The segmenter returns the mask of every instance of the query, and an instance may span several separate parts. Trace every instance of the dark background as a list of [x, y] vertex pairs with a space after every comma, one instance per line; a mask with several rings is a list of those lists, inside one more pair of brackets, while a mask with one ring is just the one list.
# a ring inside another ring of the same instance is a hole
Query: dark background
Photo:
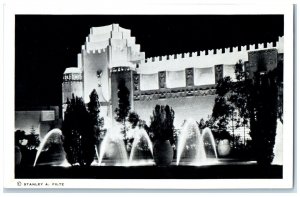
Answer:
[[85, 42], [85, 38], [89, 33], [91, 27], [107, 25], [114, 23], [118, 23], [121, 27], [131, 30], [131, 35], [136, 37], [136, 43], [141, 45], [141, 50], [146, 53], [146, 57], [159, 56], [178, 53], [191, 52], [208, 49], [213, 49], [265, 42], [275, 42], [279, 36], [283, 36], [283, 15], [211, 15], [207, 16], [203, 15], [165, 15], [16, 15], [15, 32], [15, 100], [16, 110], [41, 106], [57, 105], [61, 105], [61, 91], [62, 75], [66, 67], [73, 67], [77, 66], [77, 53], [80, 53], [81, 47]]

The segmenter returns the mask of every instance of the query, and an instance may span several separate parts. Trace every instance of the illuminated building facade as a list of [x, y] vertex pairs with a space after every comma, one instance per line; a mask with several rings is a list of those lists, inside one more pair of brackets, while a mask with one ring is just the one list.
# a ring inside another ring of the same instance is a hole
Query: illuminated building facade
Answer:
[[262, 58], [266, 65], [267, 70], [274, 69], [280, 61], [283, 61], [283, 37], [280, 37], [276, 43], [259, 43], [251, 45], [220, 49], [216, 49], [192, 52], [147, 58], [145, 57], [145, 53], [140, 51], [140, 45], [135, 43], [135, 37], [131, 36], [131, 31], [123, 28], [116, 24], [100, 27], [94, 27], [90, 29], [90, 34], [86, 37], [86, 41], [77, 57], [78, 61], [77, 67], [67, 68], [64, 74], [64, 78], [62, 86], [63, 104], [63, 110], [65, 110], [67, 101], [72, 95], [82, 97], [87, 104], [89, 101], [89, 96], [93, 89], [97, 90], [101, 104], [101, 116], [108, 119], [113, 120], [114, 115], [114, 111], [118, 106], [118, 83], [124, 79], [126, 87], [130, 90], [130, 96], [131, 110], [139, 114], [140, 118], [149, 123], [155, 104], [171, 106], [175, 112], [175, 127], [179, 127], [186, 118], [192, 118], [198, 121], [202, 118], [205, 119], [211, 114], [214, 103], [215, 96], [215, 86], [219, 79], [225, 76], [231, 76], [235, 81], [235, 64], [241, 59], [245, 64], [245, 69], [249, 72], [249, 77], [253, 77], [253, 73], [258, 70], [257, 61]]

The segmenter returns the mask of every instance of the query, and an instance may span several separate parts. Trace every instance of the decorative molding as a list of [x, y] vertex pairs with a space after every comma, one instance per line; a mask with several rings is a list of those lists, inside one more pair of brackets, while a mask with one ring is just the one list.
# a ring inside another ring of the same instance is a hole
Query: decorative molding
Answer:
[[219, 80], [223, 78], [223, 66], [224, 68], [223, 64], [219, 64], [221, 65], [215, 65], [215, 83], [217, 84]]
[[109, 70], [112, 72], [126, 72], [131, 70], [130, 67], [114, 67]]
[[140, 89], [140, 75], [138, 74], [133, 74], [133, 87], [134, 91], [139, 91]]
[[82, 82], [83, 76], [82, 78], [82, 73], [67, 73], [69, 74], [64, 74], [63, 77], [63, 82], [71, 82], [75, 81]]
[[196, 96], [203, 96], [214, 95], [216, 94], [215, 85], [207, 85], [205, 86], [198, 86], [186, 87], [178, 88], [160, 89], [156, 90], [140, 91], [135, 91], [133, 97], [134, 95], [134, 101], [138, 101], [157, 100], [161, 99], [178, 98]]
[[159, 87], [160, 88], [166, 88], [166, 71], [161, 71], [158, 73]]
[[185, 70], [186, 82], [186, 86], [194, 86], [194, 68], [186, 68]]
[[277, 67], [278, 50], [276, 49], [267, 49], [269, 50], [252, 51], [248, 53], [249, 59], [248, 57], [249, 63], [249, 77], [252, 78], [255, 72], [260, 71], [267, 71], [272, 70]]

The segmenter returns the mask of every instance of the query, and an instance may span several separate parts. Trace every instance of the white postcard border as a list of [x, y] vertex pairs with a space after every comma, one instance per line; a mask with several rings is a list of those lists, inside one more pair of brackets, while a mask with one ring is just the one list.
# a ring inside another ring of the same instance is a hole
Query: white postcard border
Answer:
[[[294, 108], [293, 103], [293, 20], [293, 6], [290, 4], [284, 4], [266, 5], [262, 4], [238, 5], [207, 5], [163, 4], [138, 4], [133, 7], [127, 5], [121, 4], [113, 6], [106, 4], [95, 6], [79, 4], [75, 3], [71, 6], [67, 4], [58, 5], [47, 2], [42, 4], [26, 4], [25, 6], [21, 4], [6, 4], [4, 10], [4, 97], [4, 182], [4, 188], [109, 188], [111, 189], [116, 188], [131, 189], [135, 188], [146, 189], [223, 189], [252, 188], [258, 189], [269, 188], [291, 188], [293, 184], [293, 112]], [[130, 179], [45, 179], [14, 179], [14, 148], [13, 144], [14, 132], [14, 67], [15, 63], [14, 56], [14, 35], [15, 25], [14, 18], [15, 14], [284, 14], [284, 111], [284, 115], [283, 136], [283, 179], [188, 179]], [[41, 186], [25, 186], [24, 183], [41, 183]], [[58, 183], [63, 183], [60, 185], [54, 185]]]

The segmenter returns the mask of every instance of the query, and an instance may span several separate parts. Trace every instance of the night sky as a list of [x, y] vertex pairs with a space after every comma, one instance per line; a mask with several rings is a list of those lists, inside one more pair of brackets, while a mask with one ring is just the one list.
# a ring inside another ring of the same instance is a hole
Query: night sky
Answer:
[[113, 23], [117, 23], [122, 27], [131, 30], [131, 35], [136, 37], [136, 43], [141, 45], [141, 50], [146, 53], [146, 57], [159, 56], [170, 54], [199, 51], [200, 50], [221, 48], [263, 42], [272, 42], [276, 41], [278, 37], [283, 35], [283, 15], [232, 16], [228, 15], [220, 16], [212, 15], [208, 16], [198, 15], [124, 15], [42, 15], [16, 15], [15, 36], [15, 99], [16, 109], [38, 107], [38, 106], [61, 105], [61, 91], [62, 75], [66, 67], [75, 67], [77, 63], [77, 53], [80, 53], [81, 47], [85, 42], [85, 38], [89, 33], [91, 27], [109, 25]]

